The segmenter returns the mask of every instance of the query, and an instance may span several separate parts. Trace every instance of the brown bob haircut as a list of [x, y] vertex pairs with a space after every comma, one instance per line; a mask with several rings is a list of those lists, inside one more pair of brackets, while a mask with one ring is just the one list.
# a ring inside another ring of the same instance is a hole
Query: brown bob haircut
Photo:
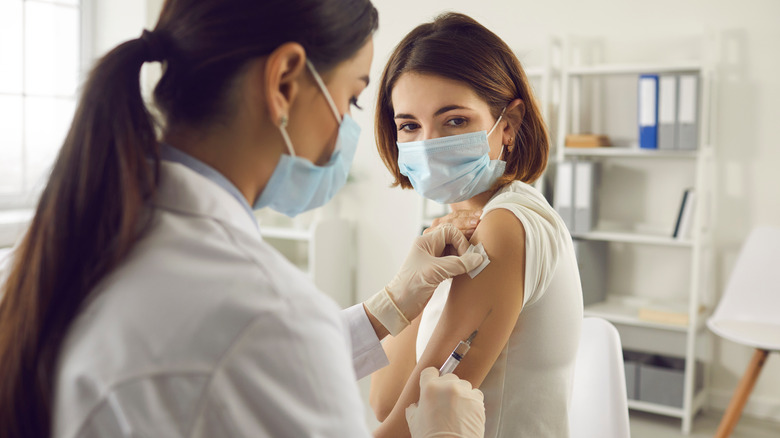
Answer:
[[531, 183], [540, 177], [546, 166], [549, 152], [549, 139], [546, 126], [525, 74], [518, 59], [503, 40], [473, 19], [461, 13], [445, 13], [413, 30], [398, 44], [385, 67], [380, 82], [375, 122], [375, 133], [378, 151], [387, 168], [395, 178], [393, 185], [412, 189], [411, 183], [407, 177], [401, 174], [398, 166], [397, 133], [391, 96], [394, 85], [401, 75], [408, 72], [435, 75], [462, 82], [472, 88], [481, 99], [488, 103], [494, 118], [498, 118], [503, 108], [512, 101], [519, 98], [523, 101], [525, 111], [521, 123], [513, 137], [513, 145], [507, 148], [505, 174], [496, 182], [495, 189], [516, 180]]

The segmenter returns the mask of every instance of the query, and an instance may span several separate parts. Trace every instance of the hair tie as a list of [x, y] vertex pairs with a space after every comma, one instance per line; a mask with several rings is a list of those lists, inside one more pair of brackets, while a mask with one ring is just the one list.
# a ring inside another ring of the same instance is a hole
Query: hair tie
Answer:
[[139, 38], [144, 44], [146, 51], [146, 61], [149, 62], [163, 61], [166, 56], [164, 47], [158, 33], [144, 29], [140, 38]]

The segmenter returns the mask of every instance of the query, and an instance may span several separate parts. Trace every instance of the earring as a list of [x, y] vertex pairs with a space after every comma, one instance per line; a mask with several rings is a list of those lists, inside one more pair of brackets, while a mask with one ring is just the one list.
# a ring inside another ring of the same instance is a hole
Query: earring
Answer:
[[281, 118], [280, 123], [280, 128], [286, 128], [286, 127], [288, 123], [288, 117], [285, 115], [284, 114]]

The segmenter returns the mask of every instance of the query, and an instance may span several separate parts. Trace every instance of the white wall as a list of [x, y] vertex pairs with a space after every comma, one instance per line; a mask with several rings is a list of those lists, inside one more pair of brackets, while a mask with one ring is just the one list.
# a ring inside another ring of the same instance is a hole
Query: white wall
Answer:
[[117, 45], [127, 40], [140, 36], [146, 19], [147, 6], [144, 1], [110, 0], [87, 0], [91, 7], [90, 14], [92, 15], [89, 26], [92, 43], [89, 47], [94, 58], [100, 57]]
[[[780, 226], [780, 202], [776, 194], [780, 184], [780, 148], [777, 144], [777, 122], [780, 118], [780, 83], [777, 79], [780, 63], [777, 47], [780, 37], [777, 19], [780, 15], [780, 3], [773, 1], [687, 1], [659, 0], [649, 3], [620, 0], [519, 2], [511, 1], [435, 0], [379, 0], [374, 2], [380, 12], [380, 28], [375, 38], [375, 57], [371, 85], [362, 102], [373, 102], [382, 67], [393, 47], [414, 26], [447, 10], [467, 13], [498, 34], [530, 65], [542, 61], [547, 37], [572, 35], [603, 37], [609, 61], [670, 61], [687, 58], [693, 53], [691, 41], [705, 33], [726, 31], [736, 45], [720, 54], [729, 65], [718, 90], [720, 111], [716, 118], [718, 193], [716, 216], [716, 298], [724, 286], [740, 245], [752, 227], [762, 224]], [[419, 208], [415, 194], [388, 187], [390, 179], [377, 154], [373, 141], [373, 110], [367, 110], [355, 117], [364, 129], [354, 168], [358, 184], [345, 190], [341, 197], [345, 212], [357, 222], [359, 259], [361, 264], [357, 273], [358, 296], [365, 297], [383, 286], [403, 260], [411, 240], [417, 231], [415, 219]], [[713, 408], [724, 409], [749, 359], [752, 351], [729, 342], [716, 340], [711, 387]], [[745, 414], [780, 419], [780, 361], [776, 355], [768, 361], [745, 410]], [[657, 50], [658, 42], [668, 44], [668, 53]], [[645, 44], [656, 47], [636, 50]]]
[[[372, 73], [372, 84], [361, 99], [366, 111], [353, 115], [364, 129], [353, 169], [356, 183], [346, 187], [338, 196], [343, 214], [355, 221], [358, 245], [357, 295], [363, 299], [382, 287], [393, 275], [404, 258], [417, 231], [418, 199], [413, 192], [389, 188], [390, 178], [378, 156], [373, 141], [373, 104], [382, 67], [393, 47], [414, 26], [448, 9], [472, 15], [514, 47], [523, 61], [532, 64], [541, 61], [547, 38], [552, 35], [602, 36], [610, 61], [668, 61], [688, 57], [691, 38], [707, 33], [727, 31], [737, 45], [721, 54], [730, 64], [718, 90], [720, 111], [716, 116], [718, 184], [716, 231], [716, 296], [724, 286], [740, 244], [752, 227], [764, 224], [780, 226], [780, 205], [776, 193], [780, 183], [780, 149], [776, 142], [776, 128], [780, 115], [780, 83], [777, 79], [780, 63], [778, 54], [780, 3], [772, 0], [734, 2], [727, 0], [660, 0], [645, 2], [619, 0], [522, 2], [490, 0], [374, 0], [380, 12], [380, 29], [375, 38], [375, 58]], [[95, 51], [101, 53], [116, 42], [139, 35], [145, 19], [152, 26], [161, 1], [96, 0]], [[716, 341], [711, 403], [718, 409], [724, 408], [750, 357], [750, 350], [732, 343]], [[780, 362], [775, 354], [768, 362], [745, 411], [746, 415], [771, 417], [780, 421]], [[658, 51], [658, 42], [668, 44], [669, 51]]]

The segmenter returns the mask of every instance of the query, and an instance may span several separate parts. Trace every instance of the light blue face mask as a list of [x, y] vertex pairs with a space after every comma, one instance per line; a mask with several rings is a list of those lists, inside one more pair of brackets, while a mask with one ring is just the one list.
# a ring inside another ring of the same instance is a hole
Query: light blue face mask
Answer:
[[449, 204], [463, 201], [490, 189], [500, 176], [504, 175], [506, 161], [489, 159], [490, 149], [488, 139], [497, 126], [503, 116], [503, 110], [490, 132], [483, 131], [412, 142], [397, 142], [398, 152], [398, 163], [401, 174], [407, 176], [415, 190], [422, 196], [443, 204]]
[[347, 114], [340, 116], [334, 101], [321, 78], [311, 63], [307, 59], [307, 65], [340, 125], [334, 151], [328, 163], [323, 166], [318, 166], [306, 159], [296, 156], [286, 129], [287, 119], [283, 119], [279, 127], [290, 155], [283, 154], [264, 190], [255, 202], [253, 208], [257, 209], [269, 207], [288, 216], [293, 217], [305, 211], [320, 207], [328, 202], [345, 183], [355, 154], [361, 127]]

